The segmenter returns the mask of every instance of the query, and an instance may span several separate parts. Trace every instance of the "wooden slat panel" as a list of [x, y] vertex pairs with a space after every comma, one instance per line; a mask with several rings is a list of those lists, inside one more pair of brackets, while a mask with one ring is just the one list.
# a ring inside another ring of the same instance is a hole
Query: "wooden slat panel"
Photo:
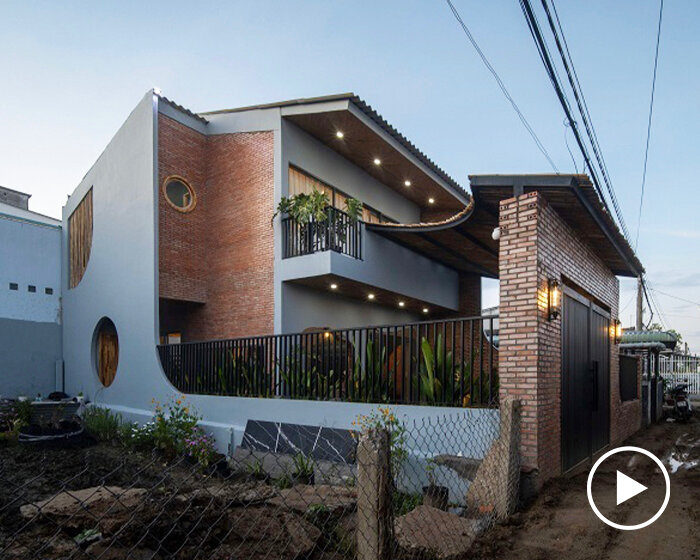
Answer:
[[69, 218], [69, 288], [74, 288], [79, 284], [85, 272], [90, 256], [92, 242], [93, 228], [93, 212], [92, 189], [90, 189]]
[[98, 375], [103, 386], [108, 387], [113, 383], [116, 373], [118, 362], [118, 338], [116, 333], [102, 331], [99, 335], [99, 348]]

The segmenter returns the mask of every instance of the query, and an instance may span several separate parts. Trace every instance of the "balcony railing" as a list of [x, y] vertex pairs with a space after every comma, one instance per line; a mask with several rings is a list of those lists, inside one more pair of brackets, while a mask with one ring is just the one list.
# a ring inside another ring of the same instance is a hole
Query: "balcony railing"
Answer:
[[329, 206], [326, 211], [326, 221], [314, 221], [304, 224], [300, 224], [288, 217], [282, 220], [283, 244], [283, 258], [295, 257], [325, 251], [333, 251], [347, 255], [357, 259], [362, 259], [362, 225], [360, 221], [351, 219], [345, 212]]
[[472, 317], [458, 319], [387, 326], [346, 329], [165, 345], [158, 346], [162, 366], [168, 379], [179, 390], [185, 393], [250, 397], [449, 406], [496, 406], [498, 393], [497, 352], [484, 333], [493, 331], [494, 317]]

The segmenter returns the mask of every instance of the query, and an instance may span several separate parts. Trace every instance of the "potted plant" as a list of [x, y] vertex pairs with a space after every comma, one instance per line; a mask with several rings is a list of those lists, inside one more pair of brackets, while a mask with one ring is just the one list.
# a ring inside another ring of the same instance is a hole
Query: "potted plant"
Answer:
[[313, 459], [308, 455], [300, 452], [295, 455], [293, 460], [294, 470], [292, 474], [292, 478], [295, 484], [299, 484], [314, 485], [314, 464]]
[[428, 459], [426, 468], [427, 476], [428, 474], [429, 485], [422, 488], [423, 492], [423, 504], [445, 511], [447, 510], [449, 495], [449, 489], [444, 486], [435, 485], [434, 473], [436, 465], [433, 459]]
[[[314, 188], [311, 193], [300, 193], [287, 197], [282, 197], [272, 217], [273, 221], [278, 214], [286, 214], [299, 228], [298, 235], [302, 241], [302, 245], [309, 253], [317, 249], [316, 245], [320, 243], [324, 245], [329, 243], [336, 244], [344, 240], [346, 236], [347, 223], [335, 217], [336, 215], [330, 211], [330, 201], [327, 194]], [[362, 204], [358, 199], [348, 198], [345, 202], [345, 211], [353, 224], [357, 222], [362, 213]], [[320, 230], [316, 224], [322, 224], [329, 220], [329, 216], [333, 216], [333, 222], [328, 226]]]

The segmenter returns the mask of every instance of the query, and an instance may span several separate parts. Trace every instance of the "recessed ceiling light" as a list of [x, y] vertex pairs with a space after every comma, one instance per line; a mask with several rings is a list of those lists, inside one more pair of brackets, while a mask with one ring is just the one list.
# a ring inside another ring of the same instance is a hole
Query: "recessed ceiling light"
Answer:
[[330, 284], [330, 288], [333, 290], [337, 289], [338, 287], [339, 286], [335, 283], [331, 283], [333, 284]]
[[410, 180], [406, 180], [405, 179], [404, 184], [406, 187], [410, 187], [411, 186], [411, 182]]
[[373, 293], [369, 293], [367, 297], [368, 297], [369, 300], [373, 300], [375, 299], [375, 295]]
[[405, 306], [405, 302], [403, 301], [399, 301], [398, 303], [399, 307], [403, 307]]
[[431, 197], [431, 198], [428, 199], [428, 201], [430, 204], [434, 204], [435, 200], [435, 199]]
[[429, 310], [427, 307], [422, 309], [423, 313], [428, 313], [429, 311]]
[[378, 158], [374, 158], [374, 160], [373, 160], [375, 165], [381, 165], [381, 160]]
[[344, 137], [344, 133], [341, 131], [337, 131], [336, 133], [336, 137], [340, 139], [342, 139]]

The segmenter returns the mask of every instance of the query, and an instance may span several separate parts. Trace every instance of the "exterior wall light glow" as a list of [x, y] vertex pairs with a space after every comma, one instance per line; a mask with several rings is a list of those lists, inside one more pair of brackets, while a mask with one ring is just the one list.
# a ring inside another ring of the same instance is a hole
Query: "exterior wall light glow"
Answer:
[[410, 187], [412, 183], [411, 182], [410, 180], [406, 180], [405, 179], [404, 184], [406, 187]]
[[431, 198], [428, 199], [429, 204], [434, 204], [435, 200], [435, 199], [431, 197]]
[[399, 307], [403, 307], [405, 306], [405, 302], [401, 301], [398, 302]]
[[426, 314], [430, 311], [429, 310], [426, 306], [426, 308], [423, 308], [422, 310], [424, 314]]
[[330, 289], [334, 290], [338, 288], [338, 285], [336, 283], [332, 283], [331, 285], [330, 283]]
[[619, 344], [621, 342], [622, 334], [622, 325], [620, 320], [619, 319], [615, 319], [612, 326], [614, 341], [615, 344]]
[[336, 137], [340, 139], [342, 139], [344, 137], [344, 133], [341, 131], [337, 131], [336, 133]]
[[378, 158], [374, 158], [373, 163], [374, 161], [374, 164], [378, 166], [381, 165], [381, 160]]
[[373, 300], [375, 299], [375, 295], [373, 293], [369, 293], [367, 297], [368, 297], [369, 300]]
[[548, 289], [547, 293], [548, 299], [548, 320], [553, 320], [561, 316], [561, 287], [558, 280], [551, 278], [548, 281]]

